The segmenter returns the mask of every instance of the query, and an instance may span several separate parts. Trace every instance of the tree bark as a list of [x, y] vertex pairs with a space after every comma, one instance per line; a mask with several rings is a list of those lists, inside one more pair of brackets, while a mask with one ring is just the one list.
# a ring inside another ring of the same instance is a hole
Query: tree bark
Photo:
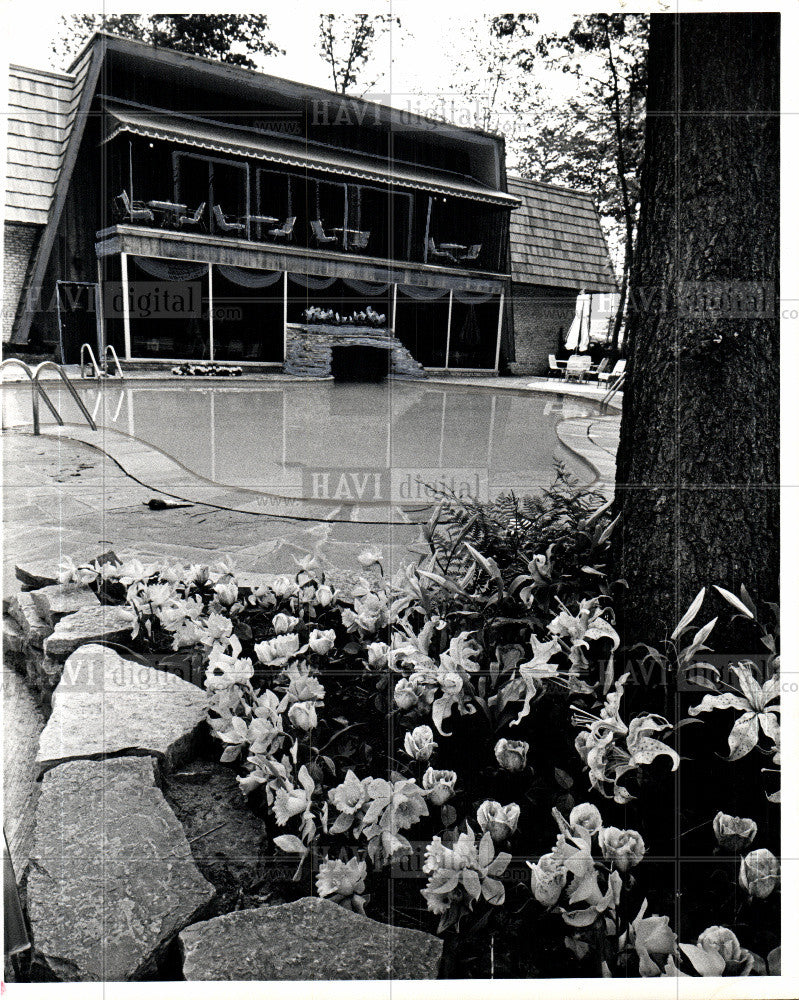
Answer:
[[[631, 278], [627, 344], [628, 363], [617, 465], [616, 512], [621, 516], [614, 535], [614, 569], [630, 588], [622, 591], [619, 619], [625, 642], [658, 642], [667, 636], [701, 587], [717, 584], [737, 593], [742, 582], [758, 604], [778, 599], [778, 454], [779, 60], [779, 14], [724, 14], [655, 15], [651, 18], [645, 146], [641, 185], [641, 216]], [[715, 649], [727, 652], [756, 648], [753, 634], [720, 623], [713, 635]], [[700, 624], [722, 608], [707, 603]]]

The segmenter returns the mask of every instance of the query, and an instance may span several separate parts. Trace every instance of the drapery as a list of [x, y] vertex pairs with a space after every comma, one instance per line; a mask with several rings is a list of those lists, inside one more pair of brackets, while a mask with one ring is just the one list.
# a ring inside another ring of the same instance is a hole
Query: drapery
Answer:
[[497, 298], [494, 292], [474, 292], [461, 289], [455, 289], [453, 295], [455, 301], [464, 304], [475, 304], [488, 302]]
[[449, 296], [449, 290], [445, 289], [428, 288], [424, 287], [407, 284], [398, 284], [397, 287], [400, 292], [408, 297], [418, 300], [440, 300]]
[[208, 273], [208, 264], [191, 261], [183, 261], [160, 258], [146, 258], [133, 256], [131, 258], [137, 267], [147, 275], [163, 280], [180, 281], [189, 281], [198, 279]]
[[291, 282], [310, 291], [319, 291], [331, 288], [337, 279], [336, 277], [322, 277], [313, 275], [293, 273], [289, 273], [288, 278]]
[[390, 284], [377, 282], [364, 281], [352, 278], [344, 278], [343, 281], [346, 287], [360, 295], [367, 296], [373, 295], [376, 296], [384, 295], [390, 288]]
[[221, 276], [232, 283], [247, 288], [264, 288], [272, 286], [282, 279], [283, 271], [261, 271], [229, 265], [215, 265]]

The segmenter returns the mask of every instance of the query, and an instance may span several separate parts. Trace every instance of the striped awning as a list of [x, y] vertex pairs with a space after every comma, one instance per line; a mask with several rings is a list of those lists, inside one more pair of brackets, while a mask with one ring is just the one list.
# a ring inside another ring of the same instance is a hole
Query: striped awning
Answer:
[[122, 133], [132, 134], [212, 151], [272, 162], [305, 170], [309, 169], [365, 181], [474, 200], [505, 207], [514, 207], [520, 204], [519, 198], [506, 192], [495, 190], [463, 177], [340, 151], [311, 142], [293, 141], [250, 128], [227, 126], [216, 122], [153, 109], [132, 108], [106, 99], [104, 107], [107, 119], [105, 143]]

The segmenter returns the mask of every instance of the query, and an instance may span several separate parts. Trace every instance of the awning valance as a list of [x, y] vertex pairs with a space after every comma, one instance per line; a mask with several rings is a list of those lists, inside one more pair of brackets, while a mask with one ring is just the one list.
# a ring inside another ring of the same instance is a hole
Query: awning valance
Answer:
[[386, 160], [381, 161], [320, 146], [310, 142], [293, 141], [249, 128], [228, 126], [202, 119], [149, 109], [142, 110], [106, 100], [103, 107], [108, 117], [104, 143], [123, 132], [215, 152], [219, 152], [362, 180], [449, 196], [461, 197], [510, 208], [517, 206], [521, 201], [513, 195], [485, 187], [472, 180]]

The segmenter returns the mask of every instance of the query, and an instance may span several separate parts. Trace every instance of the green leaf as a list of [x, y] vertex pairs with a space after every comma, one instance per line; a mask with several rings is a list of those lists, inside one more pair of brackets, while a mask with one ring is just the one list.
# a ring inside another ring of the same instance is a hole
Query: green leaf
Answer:
[[706, 590], [703, 586], [699, 593], [677, 625], [670, 637], [672, 641], [676, 641], [694, 619], [698, 613], [704, 600]]
[[442, 822], [446, 827], [454, 825], [457, 819], [457, 813], [454, 807], [449, 804], [444, 804], [441, 808], [441, 816]]
[[754, 619], [754, 615], [750, 609], [731, 592], [714, 584], [714, 589], [731, 605], [746, 617], [750, 619]]
[[493, 878], [484, 878], [482, 885], [482, 893], [485, 899], [489, 904], [497, 906], [502, 905], [505, 900], [505, 889], [503, 883]]
[[555, 779], [562, 788], [569, 791], [573, 785], [573, 780], [567, 772], [557, 767], [554, 770]]
[[274, 838], [274, 845], [281, 850], [287, 853], [298, 853], [304, 856], [308, 852], [308, 848], [302, 842], [299, 838], [293, 835], [287, 834]]

